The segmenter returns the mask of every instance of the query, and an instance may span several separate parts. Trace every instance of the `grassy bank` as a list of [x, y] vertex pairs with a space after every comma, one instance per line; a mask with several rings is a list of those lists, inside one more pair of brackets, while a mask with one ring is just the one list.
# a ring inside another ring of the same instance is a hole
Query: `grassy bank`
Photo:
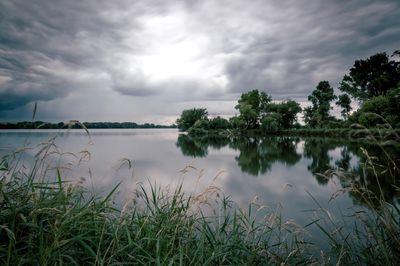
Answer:
[[393, 140], [400, 141], [400, 129], [380, 128], [373, 128], [369, 129], [365, 128], [348, 128], [326, 129], [323, 128], [319, 129], [301, 128], [299, 129], [285, 130], [279, 133], [284, 135], [305, 137], [310, 136], [314, 137], [315, 136], [340, 138], [349, 139], [359, 139], [363, 138], [365, 139], [388, 140]]
[[322, 137], [335, 138], [347, 140], [380, 141], [387, 141], [389, 140], [397, 142], [391, 144], [396, 144], [400, 143], [400, 129], [384, 128], [372, 128], [370, 129], [353, 127], [355, 128], [302, 128], [292, 129], [270, 132], [265, 132], [261, 130], [229, 130], [231, 129], [223, 130], [189, 130], [188, 134], [194, 137], [232, 137], [247, 136], [251, 137], [270, 136], [282, 136], [305, 137]]
[[[119, 209], [112, 203], [113, 195], [118, 189], [117, 185], [106, 197], [90, 196], [80, 184], [63, 181], [61, 170], [49, 164], [45, 157], [52, 156], [52, 142], [40, 151], [29, 169], [20, 164], [21, 151], [2, 158], [0, 165], [0, 265], [59, 265], [63, 264], [80, 265], [152, 264], [163, 265], [217, 265], [224, 264], [249, 265], [340, 264], [396, 265], [400, 256], [400, 211], [395, 203], [386, 203], [380, 195], [372, 194], [363, 187], [349, 187], [350, 193], [359, 193], [371, 207], [368, 211], [356, 211], [349, 217], [334, 218], [315, 201], [315, 208], [309, 224], [302, 227], [290, 221], [283, 221], [278, 211], [272, 210], [261, 220], [256, 218], [261, 207], [256, 203], [251, 203], [246, 210], [237, 209], [234, 203], [214, 190], [195, 195], [185, 194], [179, 185], [172, 193], [154, 186], [149, 189], [138, 187], [134, 199]], [[319, 228], [332, 249], [321, 253], [319, 243], [307, 238], [307, 229], [312, 226]], [[398, 178], [397, 157], [392, 162], [393, 178]], [[346, 172], [335, 172], [340, 178], [346, 178]], [[375, 168], [373, 158], [365, 167]], [[378, 170], [375, 178], [380, 179]], [[378, 200], [380, 208], [375, 208]], [[54, 178], [48, 179], [49, 173]]]

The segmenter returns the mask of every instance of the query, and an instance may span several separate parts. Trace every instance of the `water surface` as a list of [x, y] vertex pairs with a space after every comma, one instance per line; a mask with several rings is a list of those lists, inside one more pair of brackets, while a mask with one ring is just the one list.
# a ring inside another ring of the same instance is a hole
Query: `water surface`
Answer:
[[[256, 200], [261, 205], [265, 205], [267, 210], [281, 209], [284, 220], [292, 220], [301, 225], [308, 224], [313, 218], [316, 209], [322, 207], [327, 209], [330, 215], [340, 217], [347, 213], [351, 213], [350, 209], [363, 208], [363, 201], [361, 196], [345, 191], [348, 187], [366, 184], [373, 189], [380, 188], [384, 191], [388, 201], [397, 201], [399, 196], [390, 180], [383, 179], [378, 186], [374, 177], [366, 172], [365, 159], [359, 143], [313, 138], [306, 139], [285, 137], [245, 138], [228, 139], [220, 138], [200, 138], [194, 139], [173, 129], [99, 129], [90, 131], [90, 137], [84, 130], [57, 131], [53, 130], [0, 130], [0, 146], [2, 155], [23, 146], [32, 148], [25, 151], [23, 158], [27, 165], [33, 160], [35, 155], [49, 138], [54, 137], [58, 154], [51, 156], [51, 163], [61, 167], [64, 178], [75, 182], [79, 182], [95, 193], [106, 193], [120, 183], [115, 200], [120, 206], [132, 198], [139, 184], [146, 186], [153, 184], [173, 187], [182, 182], [187, 193], [200, 193], [208, 188], [220, 189], [219, 193], [228, 195], [243, 209]], [[378, 159], [381, 152], [378, 148], [368, 147]], [[341, 170], [346, 171], [347, 175], [339, 177], [330, 174]]]

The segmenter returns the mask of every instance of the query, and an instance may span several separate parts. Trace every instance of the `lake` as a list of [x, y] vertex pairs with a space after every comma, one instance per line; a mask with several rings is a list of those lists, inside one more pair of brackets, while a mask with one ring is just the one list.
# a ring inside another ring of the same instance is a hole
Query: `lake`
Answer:
[[[347, 192], [345, 188], [366, 184], [373, 190], [379, 188], [384, 191], [388, 201], [398, 202], [399, 193], [388, 178], [383, 178], [378, 185], [365, 166], [366, 156], [360, 147], [366, 147], [371, 156], [381, 157], [382, 151], [374, 146], [353, 142], [315, 138], [272, 137], [256, 138], [202, 138], [194, 139], [173, 129], [90, 129], [90, 136], [83, 130], [58, 131], [54, 130], [0, 130], [0, 154], [4, 155], [20, 147], [26, 147], [22, 160], [28, 167], [45, 142], [54, 137], [54, 146], [50, 149], [58, 152], [49, 156], [49, 164], [59, 166], [64, 178], [73, 182], [80, 182], [91, 192], [105, 195], [120, 183], [114, 199], [117, 205], [121, 206], [132, 198], [140, 183], [145, 187], [152, 185], [173, 188], [183, 181], [184, 192], [198, 194], [212, 187], [215, 193], [228, 195], [241, 208], [246, 208], [250, 202], [256, 201], [265, 207], [265, 211], [281, 210], [284, 221], [292, 220], [301, 225], [306, 225], [315, 218], [316, 210], [322, 208], [328, 210], [330, 215], [339, 219], [347, 213], [354, 213], [350, 209], [364, 208], [362, 196]], [[347, 175], [339, 177], [330, 173], [346, 170]], [[55, 177], [54, 172], [49, 171], [49, 178]], [[310, 233], [316, 233], [316, 229], [311, 228]]]

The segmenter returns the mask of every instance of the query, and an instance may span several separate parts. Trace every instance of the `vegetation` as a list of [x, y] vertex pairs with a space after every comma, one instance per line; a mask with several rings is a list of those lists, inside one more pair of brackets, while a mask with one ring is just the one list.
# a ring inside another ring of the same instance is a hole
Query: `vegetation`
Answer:
[[238, 103], [235, 107], [239, 112], [239, 119], [243, 121], [244, 125], [244, 129], [255, 129], [259, 127], [259, 121], [260, 119], [266, 111], [267, 107], [271, 101], [271, 97], [264, 92], [260, 92], [257, 90], [253, 90], [242, 94], [240, 99], [239, 99]]
[[[266, 207], [253, 202], [244, 210], [237, 208], [233, 202], [218, 189], [211, 187], [199, 195], [184, 194], [181, 185], [171, 192], [155, 186], [139, 186], [133, 199], [120, 208], [114, 205], [112, 199], [117, 190], [118, 185], [104, 197], [89, 194], [80, 184], [63, 181], [62, 167], [50, 163], [49, 156], [62, 156], [52, 140], [43, 146], [30, 166], [22, 165], [23, 149], [2, 158], [0, 162], [0, 265], [59, 265], [63, 264], [82, 265], [150, 264], [163, 265], [226, 265], [312, 264], [317, 265], [398, 265], [400, 254], [400, 211], [398, 203], [400, 169], [398, 141], [399, 113], [399, 65], [384, 54], [378, 54], [366, 60], [357, 61], [343, 81], [340, 89], [360, 101], [360, 109], [350, 115], [348, 96], [339, 96], [338, 105], [343, 108], [342, 114], [345, 120], [339, 120], [330, 115], [331, 104], [336, 98], [328, 81], [321, 81], [310, 95], [311, 106], [304, 110], [306, 127], [297, 125], [297, 117], [301, 110], [300, 105], [294, 101], [273, 102], [268, 94], [254, 90], [242, 94], [236, 107], [239, 114], [228, 119], [220, 117], [209, 118], [207, 110], [202, 108], [185, 110], [177, 121], [177, 128], [192, 134], [179, 136], [177, 144], [186, 155], [206, 156], [209, 147], [219, 148], [229, 145], [239, 153], [235, 158], [242, 171], [255, 175], [268, 171], [275, 160], [293, 166], [301, 157], [296, 150], [296, 138], [282, 137], [274, 140], [252, 137], [252, 133], [275, 134], [330, 134], [336, 136], [348, 133], [350, 138], [366, 137], [375, 144], [373, 149], [367, 144], [361, 149], [347, 145], [335, 169], [329, 165], [329, 152], [337, 148], [338, 144], [333, 142], [330, 146], [322, 146], [318, 139], [304, 140], [305, 156], [310, 159], [309, 169], [321, 185], [336, 176], [345, 190], [357, 202], [367, 208], [355, 208], [349, 216], [334, 217], [310, 194], [316, 206], [311, 212], [309, 225], [300, 226], [291, 221], [284, 221], [277, 209], [267, 209], [266, 219], [257, 219], [260, 210]], [[318, 227], [329, 245], [328, 250], [322, 250], [316, 241], [308, 237], [307, 230], [311, 227]], [[349, 167], [352, 153], [357, 153], [363, 161], [358, 167]], [[216, 131], [219, 138], [209, 138], [208, 133]], [[350, 125], [358, 122], [356, 132]], [[90, 124], [84, 123], [84, 128], [91, 128]], [[66, 125], [60, 123], [56, 125], [62, 128]], [[71, 123], [78, 127], [83, 124]], [[38, 127], [34, 122], [30, 126]]]
[[0, 123], [0, 129], [40, 129], [38, 128], [45, 129], [60, 129], [77, 128], [81, 128], [83, 126], [89, 129], [97, 129], [118, 128], [175, 128], [175, 125], [171, 125], [169, 126], [152, 124], [152, 123], [139, 124], [132, 122], [87, 122], [79, 123], [76, 121], [53, 123], [38, 121], [31, 122], [25, 121], [26, 122], [10, 123]]
[[178, 129], [185, 131], [191, 128], [199, 120], [205, 120], [207, 117], [208, 113], [206, 109], [202, 108], [194, 108], [192, 109], [183, 111], [181, 116], [176, 122]]
[[[348, 75], [345, 75], [339, 89], [349, 94], [353, 97], [361, 102], [374, 97], [386, 95], [390, 90], [398, 86], [400, 79], [400, 62], [394, 60], [390, 60], [386, 53], [378, 53], [365, 60], [356, 60]], [[399, 54], [397, 50], [393, 55], [394, 56]]]
[[346, 120], [349, 118], [351, 110], [352, 110], [351, 104], [351, 100], [349, 96], [346, 94], [342, 94], [338, 96], [338, 100], [336, 103], [336, 105], [340, 106], [342, 109], [341, 113], [342, 117]]
[[[345, 75], [338, 89], [345, 93], [337, 96], [328, 81], [321, 81], [307, 98], [311, 105], [302, 109], [299, 103], [290, 99], [280, 102], [274, 102], [271, 96], [262, 91], [254, 90], [242, 93], [235, 108], [239, 114], [222, 121], [220, 117], [211, 119], [207, 117], [207, 109], [199, 109], [183, 110], [181, 117], [177, 120], [178, 128], [183, 131], [187, 131], [193, 135], [209, 135], [255, 133], [292, 134], [299, 132], [322, 133], [326, 131], [314, 129], [330, 129], [345, 128], [350, 129], [352, 125], [357, 124], [367, 128], [385, 128], [389, 129], [400, 128], [400, 111], [399, 107], [400, 97], [400, 62], [390, 58], [386, 53], [379, 53], [365, 60], [356, 60], [354, 66], [350, 69], [349, 74]], [[343, 120], [332, 116], [331, 111], [333, 102], [340, 107]], [[351, 97], [359, 102], [360, 108], [352, 113]], [[305, 125], [301, 126], [297, 121], [298, 117], [302, 111]], [[219, 126], [211, 126], [214, 119], [218, 119]], [[396, 51], [392, 57], [400, 55], [400, 51]], [[298, 131], [299, 127], [303, 131]]]
[[256, 203], [250, 204], [248, 210], [244, 211], [237, 209], [228, 197], [220, 196], [220, 191], [211, 189], [198, 195], [185, 195], [179, 186], [171, 193], [152, 185], [148, 191], [143, 187], [139, 187], [132, 202], [127, 202], [121, 210], [112, 203], [113, 194], [117, 191], [118, 185], [105, 197], [91, 196], [78, 184], [73, 184], [62, 180], [61, 168], [51, 171], [54, 165], [48, 165], [47, 157], [58, 153], [53, 141], [49, 142], [37, 155], [32, 168], [21, 167], [20, 160], [21, 152], [16, 152], [1, 159], [0, 174], [0, 265], [58, 265], [62, 264], [75, 265], [149, 264], [166, 265], [178, 264], [182, 265], [261, 264], [291, 264], [298, 261], [312, 262], [314, 259], [294, 224], [284, 224], [279, 216], [271, 216], [266, 223], [256, 222], [257, 210], [260, 206]]
[[[291, 221], [283, 221], [278, 209], [267, 208], [266, 218], [260, 220], [256, 217], [265, 207], [256, 202], [251, 202], [246, 210], [241, 210], [217, 189], [212, 187], [197, 195], [184, 194], [181, 184], [173, 192], [154, 186], [137, 188], [134, 200], [127, 202], [120, 210], [112, 202], [113, 195], [118, 189], [117, 185], [106, 197], [90, 196], [80, 183], [71, 183], [62, 179], [62, 167], [49, 164], [48, 156], [61, 155], [52, 140], [42, 146], [30, 168], [20, 164], [24, 150], [20, 150], [2, 158], [0, 162], [0, 265], [59, 265], [63, 264], [82, 265], [147, 264], [168, 265], [224, 265], [228, 264], [243, 265], [267, 265], [272, 264], [289, 265], [302, 264], [325, 265], [337, 264], [376, 265], [398, 265], [400, 252], [400, 211], [397, 204], [385, 196], [384, 189], [391, 188], [395, 193], [399, 192], [398, 183], [385, 184], [381, 175], [387, 175], [389, 180], [397, 180], [400, 173], [398, 157], [392, 157], [384, 145], [380, 150], [364, 148], [364, 162], [360, 169], [352, 169], [346, 166], [350, 157], [346, 153], [338, 164], [338, 170], [326, 169], [327, 149], [320, 147], [317, 139], [305, 143], [306, 154], [313, 160], [310, 167], [322, 181], [337, 175], [345, 190], [365, 205], [367, 209], [356, 208], [350, 216], [332, 217], [310, 193], [310, 200], [315, 200], [315, 208], [310, 216], [311, 222], [303, 227]], [[273, 160], [285, 160], [287, 164], [294, 164], [299, 157], [293, 144], [297, 140], [284, 137], [277, 141], [257, 140], [253, 138], [241, 139], [229, 145], [239, 150], [252, 150], [248, 156], [238, 156], [242, 169], [264, 171]], [[309, 238], [307, 231], [311, 226], [319, 228], [329, 244], [328, 250], [321, 250], [318, 243]], [[218, 148], [226, 144], [204, 138], [207, 145]], [[285, 154], [276, 152], [275, 146], [284, 146]], [[374, 158], [387, 158], [385, 165]], [[359, 172], [368, 172], [366, 180]]]
[[334, 94], [334, 90], [330, 85], [328, 81], [321, 81], [316, 88], [308, 98], [309, 102], [311, 100], [312, 106], [305, 109], [304, 120], [305, 118], [305, 123], [312, 127], [321, 127], [325, 123], [330, 120], [332, 120], [332, 117], [330, 117], [330, 109], [332, 109], [330, 103], [337, 98]]

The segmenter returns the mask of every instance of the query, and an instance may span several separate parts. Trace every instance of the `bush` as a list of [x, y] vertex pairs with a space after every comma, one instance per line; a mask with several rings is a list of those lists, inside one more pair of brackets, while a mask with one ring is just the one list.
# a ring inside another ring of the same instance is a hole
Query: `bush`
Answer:
[[270, 113], [263, 117], [261, 121], [261, 130], [264, 132], [277, 132], [283, 129], [282, 122], [282, 117], [280, 114], [276, 113]]
[[220, 117], [221, 116], [217, 116], [209, 121], [209, 128], [215, 130], [221, 130], [228, 129], [230, 126], [230, 124], [228, 120]]

